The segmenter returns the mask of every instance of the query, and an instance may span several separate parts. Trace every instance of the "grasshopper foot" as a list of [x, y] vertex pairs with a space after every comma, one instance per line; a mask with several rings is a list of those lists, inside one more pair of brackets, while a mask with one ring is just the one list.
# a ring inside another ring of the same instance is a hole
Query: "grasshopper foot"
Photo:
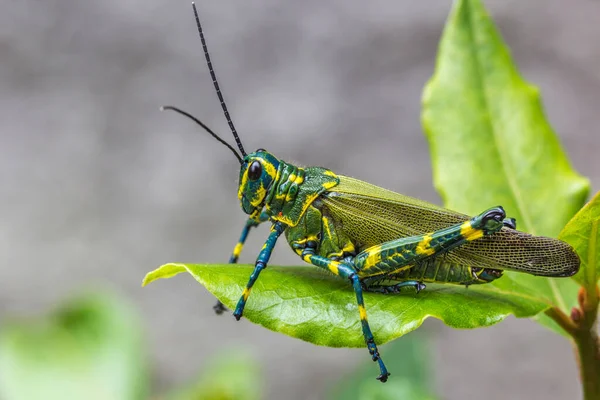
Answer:
[[226, 306], [220, 301], [217, 301], [217, 302], [213, 307], [214, 312], [218, 315], [220, 315], [224, 313], [224, 312], [228, 310]]
[[376, 379], [382, 382], [383, 383], [387, 382], [388, 378], [390, 375], [389, 371], [388, 373], [387, 371], [386, 373], [382, 374], [379, 375]]
[[506, 227], [513, 229], [516, 229], [517, 225], [516, 220], [515, 218], [505, 218], [503, 221], [503, 225]]

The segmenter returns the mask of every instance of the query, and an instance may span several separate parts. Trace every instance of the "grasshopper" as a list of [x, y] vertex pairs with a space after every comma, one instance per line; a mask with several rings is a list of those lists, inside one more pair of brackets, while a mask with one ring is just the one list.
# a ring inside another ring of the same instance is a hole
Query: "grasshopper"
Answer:
[[[172, 106], [162, 107], [189, 117], [234, 153], [240, 164], [238, 196], [243, 211], [249, 215], [229, 262], [236, 263], [251, 229], [265, 222], [271, 223], [271, 230], [256, 260], [254, 269], [233, 313], [237, 321], [241, 318], [253, 286], [266, 266], [278, 239], [283, 233], [292, 250], [306, 262], [348, 281], [355, 293], [365, 343], [373, 360], [378, 362], [380, 373], [377, 379], [385, 383], [390, 375], [381, 357], [369, 325], [362, 292], [397, 293], [404, 287], [412, 287], [417, 293], [425, 288], [425, 282], [466, 285], [489, 283], [501, 277], [504, 270], [521, 272], [548, 277], [566, 277], [574, 275], [579, 270], [580, 258], [568, 244], [556, 239], [532, 235], [516, 230], [516, 220], [507, 217], [501, 206], [488, 209], [473, 218], [417, 199], [402, 195], [321, 167], [299, 167], [283, 161], [264, 149], [246, 153], [228, 112], [211, 61], [195, 5], [192, 6], [208, 67], [221, 105], [238, 147], [239, 153], [203, 123], [188, 113]], [[215, 307], [216, 313], [222, 313], [226, 308], [219, 302]]]

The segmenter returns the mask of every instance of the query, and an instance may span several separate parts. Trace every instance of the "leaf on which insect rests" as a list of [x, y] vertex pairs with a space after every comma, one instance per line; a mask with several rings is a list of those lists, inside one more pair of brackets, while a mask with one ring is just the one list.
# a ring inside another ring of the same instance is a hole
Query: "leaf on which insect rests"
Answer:
[[[332, 347], [365, 347], [361, 329], [355, 294], [348, 282], [312, 267], [277, 267], [269, 266], [255, 283], [245, 308], [244, 317], [269, 329], [316, 344]], [[474, 285], [470, 287], [430, 284], [425, 290], [417, 294], [408, 287], [401, 294], [388, 295], [373, 293], [363, 293], [370, 325], [378, 344], [383, 344], [418, 328], [427, 317], [434, 317], [455, 328], [473, 328], [490, 326], [513, 314], [519, 317], [530, 317], [547, 309], [548, 304], [519, 292], [505, 291], [490, 285]], [[166, 264], [151, 272], [144, 279], [144, 285], [161, 278], [169, 278], [181, 272], [188, 272], [229, 308], [233, 308], [238, 301], [254, 266], [228, 264], [222, 265]]]
[[[508, 49], [483, 6], [479, 0], [459, 0], [455, 4], [444, 31], [440, 44], [435, 73], [424, 89], [422, 119], [424, 130], [430, 145], [435, 185], [448, 208], [472, 215], [492, 206], [503, 205], [509, 217], [516, 218], [518, 229], [534, 234], [555, 237], [583, 204], [589, 190], [589, 182], [572, 168], [555, 134], [545, 117], [538, 89], [523, 80], [513, 62]], [[569, 278], [544, 278], [509, 272], [492, 284], [504, 290], [526, 289], [524, 293], [550, 302], [567, 313], [576, 303], [578, 284]], [[563, 330], [544, 314], [537, 319], [541, 323], [564, 334]]]

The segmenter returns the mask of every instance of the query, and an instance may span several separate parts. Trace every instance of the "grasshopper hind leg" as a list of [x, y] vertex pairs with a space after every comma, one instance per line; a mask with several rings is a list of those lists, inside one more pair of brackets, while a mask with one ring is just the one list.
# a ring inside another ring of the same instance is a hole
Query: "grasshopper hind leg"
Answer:
[[390, 375], [381, 357], [367, 319], [367, 315], [363, 297], [363, 286], [356, 270], [349, 264], [345, 262], [336, 261], [329, 258], [314, 254], [314, 249], [306, 248], [301, 254], [303, 259], [307, 262], [318, 267], [328, 270], [338, 276], [350, 280], [356, 296], [362, 330], [366, 345], [373, 361], [377, 361], [380, 369], [380, 374], [376, 379], [385, 383]]

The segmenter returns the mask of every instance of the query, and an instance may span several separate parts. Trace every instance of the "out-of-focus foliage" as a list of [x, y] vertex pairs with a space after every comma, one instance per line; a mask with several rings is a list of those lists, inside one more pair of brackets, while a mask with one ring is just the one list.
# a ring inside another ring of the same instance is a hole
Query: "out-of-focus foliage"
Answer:
[[[145, 400], [149, 398], [150, 386], [146, 348], [138, 317], [130, 305], [121, 299], [104, 294], [92, 294], [70, 300], [49, 315], [23, 322], [11, 322], [0, 331], [0, 400]], [[219, 353], [212, 361], [207, 362], [198, 379], [185, 387], [152, 399], [160, 400], [257, 400], [261, 398], [262, 374], [253, 358], [242, 350]]]
[[68, 302], [46, 317], [31, 321], [10, 323], [3, 327], [0, 337], [0, 398], [4, 400], [30, 400], [35, 399], [54, 400], [82, 399], [91, 400], [125, 400], [146, 399], [148, 394], [148, 379], [143, 338], [137, 316], [126, 303], [111, 296], [89, 295]]
[[362, 363], [358, 369], [335, 384], [329, 398], [333, 400], [391, 400], [400, 399], [423, 400], [433, 400], [437, 398], [433, 393], [433, 377], [429, 361], [433, 359], [430, 354], [427, 335], [411, 334], [382, 347], [382, 351], [385, 356], [387, 366], [394, 374], [384, 386], [373, 377], [373, 362]]
[[164, 400], [257, 400], [261, 398], [263, 380], [261, 372], [255, 359], [242, 350], [231, 350], [222, 353], [206, 363], [199, 378], [187, 387], [180, 389], [169, 395], [165, 396]]

